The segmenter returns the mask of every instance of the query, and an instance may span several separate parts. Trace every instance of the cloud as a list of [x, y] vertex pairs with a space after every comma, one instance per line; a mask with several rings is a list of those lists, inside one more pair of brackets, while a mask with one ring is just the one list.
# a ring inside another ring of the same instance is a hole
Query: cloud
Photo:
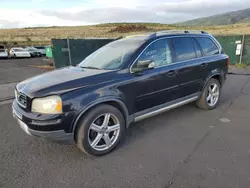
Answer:
[[18, 21], [10, 22], [12, 21], [5, 20], [1, 20], [0, 18], [0, 28], [10, 28], [19, 27], [20, 26], [20, 22]]
[[40, 25], [47, 26], [58, 26], [62, 25], [65, 26], [80, 25], [89, 24], [82, 21], [65, 20], [55, 16], [51, 16], [44, 14], [40, 13], [39, 10], [17, 10], [1, 9], [0, 7], [0, 28], [12, 28], [27, 27], [42, 26]]
[[82, 8], [78, 7], [77, 11], [70, 11], [70, 9], [66, 11], [42, 10], [41, 13], [45, 15], [54, 16], [66, 20], [75, 20], [94, 23], [119, 22], [152, 22], [173, 23], [190, 19], [198, 18], [204, 16], [208, 16], [212, 15], [236, 10], [243, 9], [248, 0], [242, 1], [231, 0], [230, 3], [226, 0], [216, 1], [192, 0], [185, 1], [165, 2], [165, 3], [161, 0], [147, 0], [142, 3], [142, 1], [137, 1], [127, 0], [125, 5], [118, 4], [118, 2], [113, 0], [109, 0], [105, 1], [96, 0], [94, 1], [100, 8], [88, 7]]
[[136, 22], [145, 21], [152, 22], [159, 21], [161, 20], [161, 16], [156, 15], [153, 11], [149, 10], [139, 9], [130, 9], [118, 7], [112, 7], [108, 8], [105, 8], [93, 9], [78, 11], [77, 13], [65, 12], [60, 12], [48, 10], [44, 10], [40, 12], [45, 15], [58, 17], [58, 18], [66, 20], [75, 20], [88, 22], [95, 23], [118, 22], [127, 22], [131, 21]]
[[[0, 8], [0, 27], [22, 27], [44, 25], [52, 26], [65, 25], [63, 26], [76, 25], [81, 25], [114, 22], [149, 22], [172, 23], [222, 13], [246, 8], [246, 5], [249, 4], [249, 0], [240, 0], [242, 1], [234, 0], [212, 0], [208, 1], [202, 0], [150, 0], [127, 0], [122, 2], [115, 0], [92, 0], [84, 1], [76, 0], [72, 5], [66, 8], [54, 8], [21, 9], [9, 9]], [[29, 0], [29, 1], [41, 3], [41, 1], [48, 1], [46, 0]], [[62, 5], [67, 0], [56, 0], [57, 4], [59, 1]], [[52, 6], [57, 7], [53, 3]]]
[[240, 0], [242, 1], [234, 0], [221, 0], [219, 1], [215, 0], [211, 1], [197, 0], [190, 0], [186, 1], [177, 3], [164, 3], [155, 7], [156, 10], [160, 10], [165, 12], [174, 13], [178, 13], [194, 15], [198, 17], [203, 16], [208, 16], [227, 12], [232, 11], [234, 11], [247, 8], [246, 6], [249, 2], [249, 0]]

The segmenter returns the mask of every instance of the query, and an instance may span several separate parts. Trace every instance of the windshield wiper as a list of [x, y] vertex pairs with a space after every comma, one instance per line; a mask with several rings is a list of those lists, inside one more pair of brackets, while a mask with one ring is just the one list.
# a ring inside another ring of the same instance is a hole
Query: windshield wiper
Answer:
[[96, 67], [90, 66], [80, 66], [80, 68], [95, 69], [100, 70], [102, 69]]

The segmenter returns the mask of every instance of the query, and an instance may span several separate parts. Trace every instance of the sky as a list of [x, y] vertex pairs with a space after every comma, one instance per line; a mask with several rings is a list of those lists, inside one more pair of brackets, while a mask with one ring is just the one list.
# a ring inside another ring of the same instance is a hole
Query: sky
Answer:
[[117, 0], [0, 0], [0, 28], [15, 28], [45, 26], [66, 26], [87, 25], [103, 23], [120, 22], [146, 22], [169, 23], [173, 23], [213, 15], [248, 8], [250, 8], [245, 6], [250, 5], [250, 0], [168, 0], [125, 0], [121, 1]]

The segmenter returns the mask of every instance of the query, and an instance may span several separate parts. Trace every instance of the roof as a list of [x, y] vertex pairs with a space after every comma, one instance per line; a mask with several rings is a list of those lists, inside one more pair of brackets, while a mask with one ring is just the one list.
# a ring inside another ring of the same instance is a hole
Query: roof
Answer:
[[165, 36], [169, 36], [184, 35], [182, 36], [189, 35], [206, 35], [208, 34], [204, 31], [194, 30], [165, 30], [163, 31], [154, 32], [149, 33], [134, 35], [126, 36], [125, 39], [131, 39], [146, 40], [153, 39], [159, 37]]
[[24, 49], [21, 47], [12, 47], [12, 49]]

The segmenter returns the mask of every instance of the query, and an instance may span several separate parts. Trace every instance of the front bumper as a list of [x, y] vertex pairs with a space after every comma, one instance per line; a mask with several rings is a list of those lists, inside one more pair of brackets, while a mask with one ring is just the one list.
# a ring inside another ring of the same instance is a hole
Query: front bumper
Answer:
[[35, 52], [30, 54], [32, 55], [30, 56], [36, 57], [40, 57], [42, 54], [39, 52]]
[[58, 116], [44, 115], [43, 117], [37, 118], [33, 118], [37, 116], [33, 114], [35, 113], [30, 113], [26, 112], [20, 107], [19, 106], [15, 100], [13, 101], [12, 108], [13, 116], [18, 122], [23, 131], [29, 135], [33, 136], [40, 137], [51, 140], [72, 142], [74, 140], [73, 137], [73, 133], [67, 132], [67, 126], [71, 127], [69, 126], [72, 125], [67, 123], [72, 119], [73, 122], [73, 114], [69, 115], [70, 114], [64, 115], [56, 115]]
[[16, 53], [16, 57], [31, 57], [31, 55], [29, 54], [20, 54]]
[[0, 54], [0, 58], [7, 58], [8, 56], [7, 52], [6, 54], [2, 53], [0, 53]]

